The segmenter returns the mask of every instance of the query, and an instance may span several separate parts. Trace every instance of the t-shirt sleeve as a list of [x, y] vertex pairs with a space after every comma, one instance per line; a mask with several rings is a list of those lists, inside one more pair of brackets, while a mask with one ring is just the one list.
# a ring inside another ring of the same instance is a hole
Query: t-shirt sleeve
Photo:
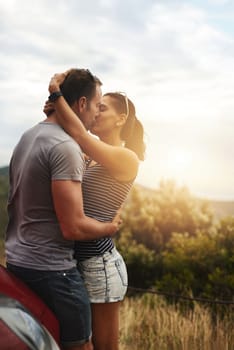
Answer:
[[78, 144], [76, 144], [73, 140], [69, 140], [60, 143], [53, 147], [50, 153], [50, 158], [51, 176], [52, 180], [65, 180], [82, 181], [83, 175], [85, 168], [85, 164], [83, 154]]

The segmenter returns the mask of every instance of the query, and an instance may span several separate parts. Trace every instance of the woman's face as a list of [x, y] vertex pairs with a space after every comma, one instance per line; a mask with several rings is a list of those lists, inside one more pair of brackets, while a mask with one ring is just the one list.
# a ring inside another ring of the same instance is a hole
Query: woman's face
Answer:
[[96, 118], [90, 129], [91, 133], [100, 137], [102, 135], [110, 135], [116, 127], [116, 123], [117, 123], [119, 119], [119, 115], [114, 108], [112, 101], [113, 101], [113, 98], [109, 96], [103, 96], [101, 101], [99, 113]]

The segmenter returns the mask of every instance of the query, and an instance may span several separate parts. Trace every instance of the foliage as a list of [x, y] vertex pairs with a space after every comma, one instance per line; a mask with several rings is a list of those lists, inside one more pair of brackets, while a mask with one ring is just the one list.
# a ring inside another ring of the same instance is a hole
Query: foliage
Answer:
[[123, 255], [128, 267], [129, 281], [130, 286], [146, 288], [155, 287], [161, 291], [192, 296], [232, 300], [234, 287], [234, 217], [228, 217], [222, 220], [217, 224], [213, 219], [212, 212], [207, 202], [193, 197], [186, 188], [177, 188], [173, 182], [161, 182], [159, 190], [150, 192], [135, 186], [123, 211], [123, 217], [124, 223], [116, 240], [117, 246]]
[[131, 231], [134, 239], [139, 243], [143, 243], [147, 248], [152, 249], [158, 253], [162, 251], [174, 232], [187, 233], [191, 236], [195, 235], [197, 230], [202, 229], [208, 230], [213, 225], [213, 216], [207, 201], [198, 199], [192, 196], [186, 187], [177, 188], [175, 183], [171, 181], [166, 182], [162, 180], [158, 190], [152, 191], [147, 190], [143, 191], [140, 187], [135, 186], [131, 192], [129, 199], [123, 211], [124, 231]]
[[232, 300], [234, 288], [234, 258], [233, 254], [234, 230], [234, 217], [222, 220], [222, 224], [217, 227], [217, 231], [211, 234], [199, 230], [195, 236], [184, 235], [179, 233], [173, 235], [165, 250], [162, 255], [163, 257], [163, 275], [161, 280], [155, 283], [158, 289], [162, 290], [171, 291], [181, 294], [199, 296], [217, 299]]

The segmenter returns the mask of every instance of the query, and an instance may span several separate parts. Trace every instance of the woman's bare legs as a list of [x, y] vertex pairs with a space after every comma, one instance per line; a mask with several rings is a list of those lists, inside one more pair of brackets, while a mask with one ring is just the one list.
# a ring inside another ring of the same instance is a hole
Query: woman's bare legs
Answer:
[[119, 350], [118, 342], [119, 344], [119, 310], [120, 302], [114, 302], [112, 303], [103, 303], [91, 304], [92, 312], [92, 334], [93, 332], [92, 341], [94, 346], [94, 350]]

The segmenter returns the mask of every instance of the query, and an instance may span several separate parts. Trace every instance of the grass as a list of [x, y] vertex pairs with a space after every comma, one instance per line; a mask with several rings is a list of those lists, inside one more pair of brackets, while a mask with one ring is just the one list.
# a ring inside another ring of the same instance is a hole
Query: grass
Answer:
[[156, 296], [146, 295], [136, 298], [126, 298], [121, 307], [120, 347], [120, 350], [128, 350], [132, 349], [137, 350], [223, 350], [234, 350], [233, 310], [233, 306], [223, 319], [216, 316], [216, 322], [212, 318], [211, 312], [203, 306], [196, 304], [193, 310], [189, 309], [181, 311], [176, 305], [168, 305], [160, 298]]

